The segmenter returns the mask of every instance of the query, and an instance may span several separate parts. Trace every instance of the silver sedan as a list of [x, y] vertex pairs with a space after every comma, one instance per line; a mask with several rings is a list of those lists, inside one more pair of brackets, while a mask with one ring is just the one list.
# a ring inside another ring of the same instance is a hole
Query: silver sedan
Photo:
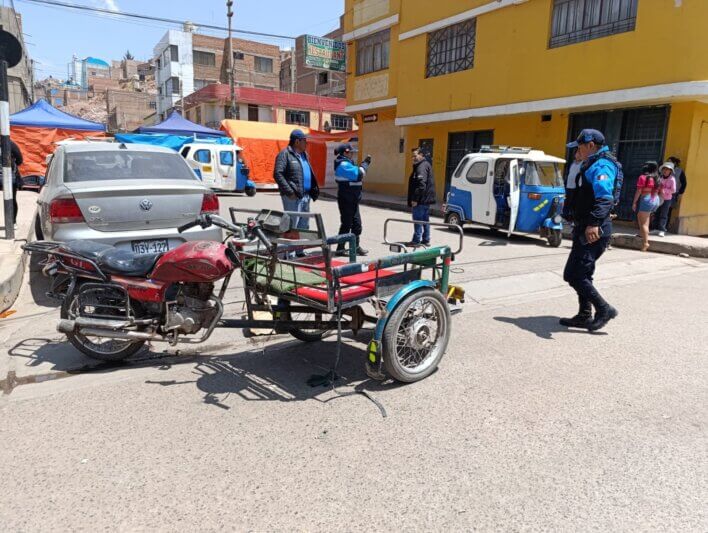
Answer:
[[202, 240], [222, 240], [222, 230], [214, 227], [204, 230], [198, 227], [181, 234], [177, 232], [178, 227], [194, 220], [200, 213], [219, 213], [219, 198], [200, 182], [181, 156], [170, 149], [146, 145], [78, 141], [64, 144], [58, 148], [50, 160], [45, 184], [39, 195], [36, 228], [37, 238], [61, 242], [89, 240], [130, 250], [137, 254], [155, 254], [174, 248], [187, 241]]

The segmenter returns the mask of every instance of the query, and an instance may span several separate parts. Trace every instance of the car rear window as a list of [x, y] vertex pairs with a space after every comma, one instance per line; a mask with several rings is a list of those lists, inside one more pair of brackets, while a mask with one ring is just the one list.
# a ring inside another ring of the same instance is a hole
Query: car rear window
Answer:
[[179, 154], [152, 152], [120, 151], [88, 151], [67, 153], [65, 159], [64, 182], [81, 182], [90, 181], [146, 179], [157, 180], [166, 179], [189, 180], [197, 180], [196, 176]]

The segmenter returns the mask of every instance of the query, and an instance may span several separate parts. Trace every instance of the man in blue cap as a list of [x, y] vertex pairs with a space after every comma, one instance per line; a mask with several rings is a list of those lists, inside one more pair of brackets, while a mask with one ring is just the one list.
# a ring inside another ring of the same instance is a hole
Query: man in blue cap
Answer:
[[[336, 153], [337, 157], [334, 163], [335, 173], [335, 178], [338, 188], [338, 193], [337, 197], [341, 224], [338, 234], [343, 235], [352, 232], [356, 237], [356, 254], [365, 257], [369, 252], [360, 246], [360, 238], [362, 231], [362, 225], [359, 207], [362, 195], [363, 180], [371, 161], [371, 155], [365, 158], [361, 166], [357, 166], [353, 160], [354, 154], [358, 151], [349, 143], [337, 146]], [[344, 244], [340, 243], [335, 254], [342, 256], [346, 255]]]
[[[310, 212], [310, 201], [316, 201], [319, 196], [319, 187], [314, 173], [308, 159], [306, 151], [307, 145], [307, 136], [301, 129], [296, 129], [291, 132], [289, 146], [280, 152], [275, 160], [274, 179], [281, 195], [284, 210], [294, 212]], [[294, 222], [294, 229], [309, 229], [309, 217], [298, 217]], [[302, 256], [303, 252], [298, 252], [298, 256]]]
[[[569, 143], [567, 147], [577, 149], [583, 162], [576, 178], [576, 191], [566, 211], [574, 223], [572, 248], [564, 272], [564, 279], [578, 293], [579, 305], [579, 313], [571, 318], [563, 318], [559, 321], [563, 326], [583, 328], [593, 331], [599, 330], [618, 315], [617, 310], [605, 301], [593, 284], [593, 276], [596, 262], [608, 247], [612, 232], [612, 225], [610, 215], [615, 203], [615, 183], [619, 169], [618, 163], [606, 145], [604, 135], [596, 129], [586, 129], [581, 132], [576, 141]], [[596, 308], [594, 319], [592, 313], [592, 307]]]

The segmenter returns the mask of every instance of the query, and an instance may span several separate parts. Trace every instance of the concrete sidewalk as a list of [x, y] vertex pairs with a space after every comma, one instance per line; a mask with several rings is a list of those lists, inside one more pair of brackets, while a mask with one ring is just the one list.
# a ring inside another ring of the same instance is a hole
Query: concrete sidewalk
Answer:
[[[674, 255], [685, 254], [692, 257], [708, 258], [708, 238], [683, 235], [668, 234], [666, 237], [650, 236], [650, 251], [655, 252]], [[641, 249], [642, 243], [641, 238], [637, 235], [638, 231], [635, 225], [624, 222], [614, 223], [613, 246], [637, 250]], [[399, 211], [410, 212], [404, 198], [393, 195], [364, 191], [362, 204]], [[442, 218], [443, 213], [438, 205], [432, 209], [431, 214]], [[321, 193], [323, 197], [336, 198], [336, 191], [327, 191]]]
[[[18, 191], [18, 210], [17, 225], [15, 229], [15, 241], [9, 241], [5, 239], [5, 227], [0, 225], [0, 312], [4, 312], [11, 307], [19, 294], [27, 261], [27, 254], [23, 253], [21, 246], [25, 243], [34, 239], [34, 223], [36, 207], [37, 192]], [[0, 207], [0, 221], [4, 220], [4, 212]]]

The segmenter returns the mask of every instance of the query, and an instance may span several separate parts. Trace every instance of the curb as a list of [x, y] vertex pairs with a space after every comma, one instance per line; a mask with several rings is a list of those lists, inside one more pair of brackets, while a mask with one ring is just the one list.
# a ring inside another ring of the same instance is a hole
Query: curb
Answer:
[[[31, 223], [25, 239], [17, 238], [14, 243], [14, 253], [20, 257], [12, 272], [7, 278], [0, 280], [0, 313], [9, 309], [14, 303], [18, 296], [21, 289], [29, 255], [20, 249], [23, 241], [28, 243], [34, 240], [34, 225]], [[34, 220], [35, 212], [33, 212], [32, 220]]]

